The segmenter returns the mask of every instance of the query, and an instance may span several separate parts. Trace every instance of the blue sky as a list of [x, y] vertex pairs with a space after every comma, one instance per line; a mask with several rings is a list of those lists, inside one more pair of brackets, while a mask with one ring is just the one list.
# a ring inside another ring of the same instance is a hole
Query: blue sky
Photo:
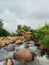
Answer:
[[0, 0], [0, 18], [4, 20], [3, 22], [4, 24], [4, 28], [10, 31], [11, 32], [15, 31], [17, 27], [18, 24], [24, 25], [31, 26], [31, 28], [35, 28], [33, 29], [39, 28], [39, 27], [44, 25], [46, 22], [49, 23], [49, 0]]

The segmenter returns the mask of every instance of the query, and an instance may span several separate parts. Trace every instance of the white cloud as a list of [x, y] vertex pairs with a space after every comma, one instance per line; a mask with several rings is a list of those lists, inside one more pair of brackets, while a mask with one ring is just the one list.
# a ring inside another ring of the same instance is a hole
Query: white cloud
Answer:
[[2, 18], [3, 19], [5, 24], [4, 23], [4, 28], [5, 28], [10, 31], [13, 32], [11, 31], [15, 31], [15, 29], [16, 29], [18, 24], [31, 26], [33, 28], [38, 28], [39, 26], [43, 26], [46, 22], [49, 23], [49, 0], [0, 0], [0, 18]]
[[31, 19], [21, 19], [17, 17], [16, 17], [15, 13], [14, 13], [9, 10], [5, 10], [4, 12], [0, 13], [0, 18], [4, 20], [3, 23], [4, 23], [4, 27], [5, 29], [10, 31], [11, 32], [15, 31], [17, 29], [17, 25], [22, 24], [20, 25], [25, 25], [30, 26], [30, 27], [35, 29], [41, 27], [39, 26], [43, 26], [46, 22], [49, 23], [49, 19], [34, 19], [34, 18], [30, 20]]
[[5, 11], [1, 13], [0, 14], [0, 18], [4, 20], [3, 22], [4, 24], [4, 28], [12, 32], [15, 31], [16, 27], [17, 29], [17, 21], [16, 20], [17, 18], [14, 13], [8, 10]]

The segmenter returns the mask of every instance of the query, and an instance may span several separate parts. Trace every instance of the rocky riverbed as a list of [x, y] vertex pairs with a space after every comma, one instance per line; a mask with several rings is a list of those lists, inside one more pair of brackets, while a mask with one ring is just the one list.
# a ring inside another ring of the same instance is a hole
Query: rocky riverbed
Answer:
[[[42, 56], [40, 55], [41, 50], [37, 48], [37, 46], [34, 46], [34, 42], [33, 41], [29, 41], [29, 43], [27, 42], [28, 44], [27, 45], [25, 40], [22, 40], [22, 42], [23, 44], [16, 45], [16, 43], [10, 44], [7, 46], [6, 47], [3, 47], [0, 49], [0, 65], [6, 65], [6, 60], [7, 58], [12, 58], [14, 65], [24, 65], [24, 63], [23, 62], [20, 62], [13, 59], [13, 55], [17, 51], [21, 49], [22, 50], [22, 49], [28, 50], [36, 54], [36, 57], [34, 58], [34, 61], [31, 61], [31, 62], [27, 62], [28, 65], [49, 65], [49, 59], [46, 57], [46, 55], [44, 55]], [[27, 52], [26, 55], [27, 55]], [[29, 43], [31, 43], [29, 44]]]

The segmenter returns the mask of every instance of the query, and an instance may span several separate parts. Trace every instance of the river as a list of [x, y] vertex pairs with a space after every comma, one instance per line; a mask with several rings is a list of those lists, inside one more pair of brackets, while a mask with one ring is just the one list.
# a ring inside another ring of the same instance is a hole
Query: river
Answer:
[[[0, 49], [0, 60], [3, 62], [0, 62], [0, 65], [6, 65], [6, 63], [5, 59], [10, 57], [13, 58], [13, 54], [16, 50], [23, 49], [28, 49], [35, 53], [37, 55], [34, 60], [34, 61], [26, 63], [29, 65], [49, 65], [49, 59], [46, 58], [46, 56], [45, 54], [42, 58], [40, 55], [40, 50], [36, 48], [38, 47], [34, 46], [34, 42], [32, 41], [29, 42], [32, 44], [29, 44], [29, 48], [25, 48], [26, 43], [24, 41], [22, 45], [18, 46], [16, 44], [15, 49], [15, 51], [12, 51], [8, 52], [5, 50], [3, 49], [5, 48]], [[23, 63], [13, 60], [14, 64], [15, 65], [25, 65]], [[12, 45], [12, 44], [11, 43], [11, 45]]]

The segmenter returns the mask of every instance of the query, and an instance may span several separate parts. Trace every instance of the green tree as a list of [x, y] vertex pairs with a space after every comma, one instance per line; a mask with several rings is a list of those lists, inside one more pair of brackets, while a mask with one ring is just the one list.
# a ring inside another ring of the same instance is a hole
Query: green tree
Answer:
[[2, 21], [4, 20], [0, 19], [0, 37], [3, 36], [9, 36], [10, 35], [9, 31], [8, 31], [4, 29], [3, 28], [3, 22]]
[[4, 20], [0, 19], [0, 29], [4, 28], [3, 27], [3, 22], [2, 21]]
[[17, 36], [16, 35], [16, 33], [12, 32], [11, 35], [13, 37]]
[[20, 31], [20, 30], [22, 27], [23, 26], [19, 25], [17, 27], [17, 32]]
[[30, 31], [30, 27], [25, 25], [22, 27], [25, 31]]
[[49, 35], [45, 35], [42, 40], [40, 40], [41, 43], [47, 47], [49, 47]]

